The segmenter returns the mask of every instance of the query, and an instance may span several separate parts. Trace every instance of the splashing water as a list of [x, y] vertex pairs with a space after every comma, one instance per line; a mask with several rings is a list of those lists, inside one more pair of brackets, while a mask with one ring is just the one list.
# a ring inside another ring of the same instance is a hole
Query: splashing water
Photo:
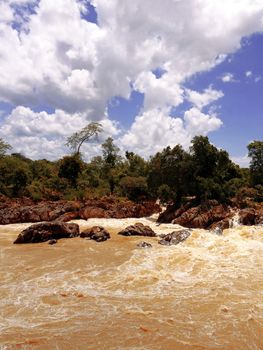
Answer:
[[236, 228], [240, 226], [240, 218], [239, 211], [236, 211], [234, 215], [229, 221], [229, 227], [232, 228]]
[[[221, 237], [204, 230], [194, 230], [187, 240], [176, 246], [165, 247], [158, 244], [158, 238], [142, 238], [153, 245], [153, 249], [139, 249], [135, 246], [141, 241], [142, 237], [122, 237], [116, 233], [139, 219], [92, 219], [87, 221], [77, 221], [82, 229], [99, 224], [108, 229], [113, 237], [108, 241], [100, 244], [79, 238], [60, 240], [57, 245], [51, 246], [45, 243], [28, 245], [12, 245], [13, 241], [21, 229], [28, 225], [12, 225], [0, 227], [0, 311], [0, 350], [18, 349], [124, 349], [213, 350], [217, 349], [226, 350], [263, 350], [262, 331], [263, 327], [263, 227], [252, 227], [236, 226], [224, 231]], [[170, 224], [157, 226], [154, 218], [138, 220], [149, 225], [159, 234], [169, 233], [181, 227]]]

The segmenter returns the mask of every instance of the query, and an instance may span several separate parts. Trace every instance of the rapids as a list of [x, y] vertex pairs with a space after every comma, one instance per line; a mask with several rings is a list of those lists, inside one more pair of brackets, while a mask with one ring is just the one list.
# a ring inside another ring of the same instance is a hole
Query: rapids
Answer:
[[[220, 236], [204, 230], [194, 230], [191, 236], [184, 242], [176, 246], [160, 246], [157, 238], [117, 236], [117, 232], [128, 225], [139, 221], [149, 225], [159, 234], [171, 232], [181, 227], [171, 224], [158, 226], [153, 217], [146, 219], [90, 219], [86, 221], [75, 221], [82, 229], [98, 224], [109, 230], [112, 238], [103, 244], [77, 238], [60, 240], [53, 247], [44, 242], [40, 244], [12, 245], [19, 232], [29, 224], [0, 226], [0, 349], [34, 349], [38, 350], [57, 349], [95, 349], [117, 349], [214, 350], [263, 350], [263, 227], [243, 227], [235, 225]], [[143, 240], [152, 244], [152, 249], [137, 249], [136, 244]]]

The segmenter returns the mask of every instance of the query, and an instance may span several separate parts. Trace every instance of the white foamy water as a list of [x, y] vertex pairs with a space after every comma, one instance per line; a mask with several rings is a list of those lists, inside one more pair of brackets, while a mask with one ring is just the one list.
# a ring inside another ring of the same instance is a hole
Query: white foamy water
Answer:
[[[150, 225], [157, 234], [168, 233], [182, 228], [178, 225], [166, 224], [157, 225], [154, 217], [141, 219], [94, 219], [76, 221], [82, 229], [100, 224], [109, 230], [112, 238], [108, 241], [100, 244], [79, 238], [60, 240], [56, 246], [50, 246], [46, 243], [30, 245], [12, 245], [13, 241], [17, 235], [27, 224], [0, 226], [0, 259], [1, 265], [0, 278], [0, 349], [156, 349], [182, 349], [263, 350], [263, 314], [263, 227], [241, 227], [237, 225], [229, 230], [225, 230], [222, 237], [205, 230], [194, 230], [191, 236], [184, 242], [176, 246], [165, 247], [158, 244], [158, 238], [140, 237], [123, 237], [116, 234], [128, 225], [138, 222]], [[143, 240], [152, 244], [152, 249], [137, 249], [136, 244]]]

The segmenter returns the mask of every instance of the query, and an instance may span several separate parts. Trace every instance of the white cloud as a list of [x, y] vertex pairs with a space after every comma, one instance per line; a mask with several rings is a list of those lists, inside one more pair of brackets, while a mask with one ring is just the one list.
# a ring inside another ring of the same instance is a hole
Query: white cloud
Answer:
[[214, 115], [208, 115], [203, 113], [195, 107], [194, 107], [184, 113], [184, 119], [171, 117], [169, 108], [164, 108], [160, 109], [156, 108], [145, 112], [136, 118], [130, 130], [119, 140], [120, 144], [124, 149], [133, 150], [139, 154], [148, 156], [152, 155], [163, 148], [169, 145], [173, 147], [177, 144], [181, 144], [186, 150], [190, 145], [191, 139], [196, 135], [206, 135], [210, 132], [218, 129], [222, 125], [222, 121]]
[[246, 71], [245, 75], [247, 76], [245, 77], [249, 77], [248, 78], [252, 76], [253, 75], [252, 71]]
[[248, 156], [249, 155], [244, 155], [246, 156], [233, 157], [235, 156], [231, 157], [231, 158], [233, 162], [237, 164], [241, 167], [245, 168], [249, 167], [250, 160]]
[[[13, 151], [18, 152], [33, 158], [33, 159], [42, 158], [55, 159], [71, 151], [65, 147], [66, 138], [83, 127], [88, 124], [85, 114], [79, 113], [71, 115], [61, 110], [57, 110], [52, 115], [45, 112], [35, 112], [28, 108], [20, 106], [13, 110], [11, 114], [6, 118], [4, 123], [0, 129], [0, 136], [9, 142], [13, 146]], [[104, 119], [99, 122], [102, 124], [104, 132], [101, 136], [102, 140], [110, 136], [117, 137], [120, 131], [117, 124], [108, 119]], [[87, 159], [93, 156], [97, 153], [97, 144], [83, 145], [82, 149], [85, 158]]]
[[[17, 136], [22, 143], [31, 145], [26, 151], [35, 157], [45, 154], [36, 146], [43, 144], [43, 136], [46, 143], [50, 142], [52, 155], [61, 153], [63, 149], [54, 147], [54, 142], [63, 136], [55, 133], [60, 113], [64, 113], [63, 121], [75, 124], [81, 114], [83, 120], [105, 120], [107, 103], [114, 96], [129, 98], [133, 87], [145, 95], [144, 108], [137, 117], [130, 131], [124, 136], [123, 141], [128, 140], [138, 148], [134, 139], [142, 141], [140, 125], [147, 123], [151, 125], [152, 138], [147, 141], [154, 143], [140, 149], [156, 148], [155, 142], [165, 145], [173, 141], [172, 133], [167, 130], [181, 130], [187, 139], [189, 131], [184, 125], [194, 125], [198, 114], [203, 123], [209, 124], [204, 130], [212, 130], [219, 125], [215, 116], [209, 115], [206, 119], [200, 110], [206, 105], [221, 97], [219, 93], [208, 87], [203, 93], [188, 91], [188, 97], [194, 105], [196, 109], [188, 111], [187, 123], [170, 117], [168, 112], [172, 106], [178, 106], [184, 99], [183, 82], [195, 73], [211, 69], [239, 47], [241, 38], [263, 29], [263, 4], [261, 0], [224, 0], [220, 1], [202, 0], [175, 1], [171, 0], [135, 0], [131, 1], [115, 0], [92, 0], [97, 9], [99, 25], [89, 23], [81, 18], [80, 11], [84, 11], [85, 0], [2, 0], [0, 12], [0, 102], [7, 102], [15, 106], [48, 106], [55, 110], [56, 117], [52, 118], [43, 113], [33, 113], [31, 117], [23, 115], [23, 121], [30, 124], [25, 126], [17, 115], [11, 114], [2, 125], [11, 140], [17, 129], [12, 121], [17, 119], [21, 129]], [[27, 11], [25, 15], [19, 17], [14, 8], [24, 3], [36, 5], [34, 15]], [[38, 129], [34, 122], [34, 118], [49, 122], [46, 135], [38, 134]], [[165, 127], [166, 140], [157, 140], [154, 134], [158, 135], [161, 121]], [[150, 72], [159, 67], [167, 72], [159, 80]], [[22, 26], [22, 30], [17, 30], [11, 25], [12, 15]], [[184, 136], [177, 136], [180, 142], [184, 143]]]
[[202, 93], [192, 90], [187, 89], [186, 92], [187, 98], [189, 102], [193, 103], [197, 108], [201, 109], [206, 106], [219, 99], [223, 97], [224, 95], [222, 91], [219, 91], [215, 90], [210, 86], [209, 88], [205, 89]]
[[222, 76], [221, 80], [225, 83], [229, 83], [234, 82], [236, 81], [233, 74], [231, 73], [226, 73]]

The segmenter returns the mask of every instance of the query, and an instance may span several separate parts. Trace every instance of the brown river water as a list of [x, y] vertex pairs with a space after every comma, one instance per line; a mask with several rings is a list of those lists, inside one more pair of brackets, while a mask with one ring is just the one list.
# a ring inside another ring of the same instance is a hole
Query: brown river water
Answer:
[[[116, 232], [139, 219], [116, 220], [112, 219], [93, 219], [86, 221], [76, 221], [82, 229], [97, 224], [102, 225], [110, 231], [112, 238], [106, 242], [98, 243], [78, 238], [61, 240], [52, 247], [46, 243], [26, 245], [12, 245], [18, 233], [29, 224], [0, 226], [0, 350], [33, 349], [37, 350], [64, 349], [114, 349], [216, 350], [263, 350], [263, 227], [237, 227], [227, 230], [220, 236], [204, 230], [195, 230], [186, 241], [176, 246], [159, 246], [157, 238], [124, 237], [118, 236]], [[158, 233], [168, 233], [179, 227], [175, 225], [156, 226], [154, 218], [139, 220], [150, 225]], [[138, 249], [135, 245], [143, 239], [154, 246], [150, 249]]]

